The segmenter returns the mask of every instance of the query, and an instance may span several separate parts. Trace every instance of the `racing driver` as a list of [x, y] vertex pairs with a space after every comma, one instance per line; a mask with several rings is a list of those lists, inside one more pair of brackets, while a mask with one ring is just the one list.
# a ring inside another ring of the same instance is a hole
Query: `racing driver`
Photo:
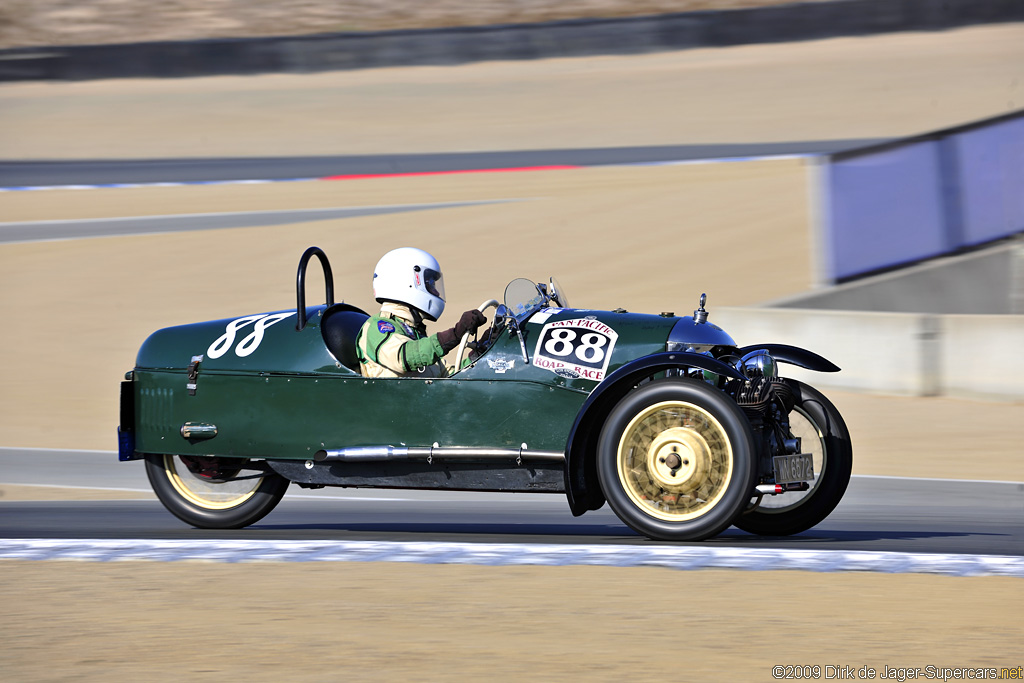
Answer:
[[474, 309], [464, 312], [454, 327], [428, 336], [424, 320], [436, 321], [445, 308], [445, 296], [440, 267], [436, 259], [427, 252], [417, 248], [403, 247], [389, 252], [380, 259], [374, 270], [373, 288], [376, 301], [382, 304], [380, 313], [363, 324], [357, 337], [356, 348], [362, 375], [366, 377], [445, 377], [449, 372], [441, 361], [446, 354], [457, 346], [464, 334], [476, 331], [486, 320], [484, 314]]

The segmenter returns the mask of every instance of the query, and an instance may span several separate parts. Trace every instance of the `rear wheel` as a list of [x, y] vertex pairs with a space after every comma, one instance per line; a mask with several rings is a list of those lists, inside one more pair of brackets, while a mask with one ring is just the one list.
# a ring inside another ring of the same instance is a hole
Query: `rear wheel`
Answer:
[[697, 541], [716, 535], [729, 526], [747, 503], [754, 482], [753, 441], [749, 424], [741, 410], [727, 396], [703, 383], [687, 379], [667, 379], [651, 382], [627, 395], [612, 411], [601, 433], [598, 448], [598, 472], [603, 492], [613, 510], [623, 522], [638, 532], [653, 539], [673, 541]]
[[822, 522], [839, 503], [848, 485], [852, 469], [852, 447], [849, 433], [840, 413], [826, 397], [810, 386], [796, 380], [786, 379], [793, 390], [796, 402], [789, 416], [791, 435], [802, 439], [801, 451], [813, 455], [815, 477], [807, 491], [795, 491], [764, 497], [755, 509], [737, 518], [734, 523], [738, 528], [753, 534], [782, 536], [800, 533]]
[[146, 471], [154, 491], [158, 498], [169, 511], [184, 522], [200, 528], [240, 528], [253, 524], [272, 511], [284, 495], [290, 482], [277, 474], [252, 467], [246, 459], [151, 454], [146, 456]]

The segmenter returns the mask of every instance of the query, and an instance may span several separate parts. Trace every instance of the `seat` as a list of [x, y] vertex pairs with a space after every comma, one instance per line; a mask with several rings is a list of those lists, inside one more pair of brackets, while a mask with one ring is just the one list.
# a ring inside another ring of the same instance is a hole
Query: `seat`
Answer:
[[356, 351], [356, 342], [357, 336], [363, 324], [370, 316], [364, 311], [354, 306], [343, 303], [339, 303], [332, 306], [325, 311], [322, 317], [320, 328], [327, 349], [341, 364], [356, 373], [360, 373], [360, 365]]

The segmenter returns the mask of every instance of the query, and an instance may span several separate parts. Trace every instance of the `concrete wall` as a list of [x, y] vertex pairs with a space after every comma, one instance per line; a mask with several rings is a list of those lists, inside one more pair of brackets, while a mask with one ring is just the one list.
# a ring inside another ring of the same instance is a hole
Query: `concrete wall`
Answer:
[[[1024, 400], [1024, 362], [1020, 362], [1024, 349], [1024, 316], [951, 315], [941, 317], [939, 368], [942, 394], [958, 396]], [[1024, 438], [1024, 424], [1020, 424], [1020, 433]]]
[[974, 252], [940, 258], [921, 264], [835, 286], [812, 291], [767, 304], [773, 307], [804, 309], [816, 309], [946, 314], [1024, 314], [1024, 237]]
[[722, 327], [742, 346], [760, 343], [783, 343], [803, 347], [824, 356], [842, 368], [840, 373], [817, 373], [786, 365], [782, 373], [820, 387], [866, 392], [919, 396], [943, 395], [1007, 401], [1024, 401], [1024, 363], [1019, 361], [1024, 345], [1024, 315], [946, 315], [754, 308], [722, 308], [710, 311], [710, 321]]

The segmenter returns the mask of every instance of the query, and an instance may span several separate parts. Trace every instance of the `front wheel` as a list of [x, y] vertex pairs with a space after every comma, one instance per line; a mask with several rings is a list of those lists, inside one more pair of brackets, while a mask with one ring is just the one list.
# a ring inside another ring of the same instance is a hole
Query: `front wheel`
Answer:
[[751, 511], [740, 516], [734, 523], [736, 527], [753, 534], [779, 536], [800, 533], [815, 526], [826, 518], [838, 504], [843, 496], [850, 480], [852, 468], [852, 447], [849, 432], [838, 410], [825, 396], [810, 386], [795, 380], [785, 380], [793, 390], [795, 401], [794, 407], [789, 416], [791, 436], [799, 437], [802, 443], [801, 450], [812, 455], [815, 475], [808, 491], [792, 491], [773, 496], [764, 496], [759, 505]]
[[290, 482], [277, 474], [252, 467], [246, 459], [151, 454], [146, 456], [146, 470], [153, 489], [158, 498], [169, 511], [184, 522], [199, 528], [220, 529], [242, 528], [258, 521], [272, 511], [284, 495]]
[[749, 423], [740, 409], [723, 393], [701, 382], [676, 378], [653, 381], [627, 394], [611, 412], [600, 436], [597, 455], [599, 480], [609, 504], [622, 521], [636, 531], [653, 539], [671, 541], [696, 541], [715, 536], [729, 526], [746, 505], [754, 483], [753, 439]]

